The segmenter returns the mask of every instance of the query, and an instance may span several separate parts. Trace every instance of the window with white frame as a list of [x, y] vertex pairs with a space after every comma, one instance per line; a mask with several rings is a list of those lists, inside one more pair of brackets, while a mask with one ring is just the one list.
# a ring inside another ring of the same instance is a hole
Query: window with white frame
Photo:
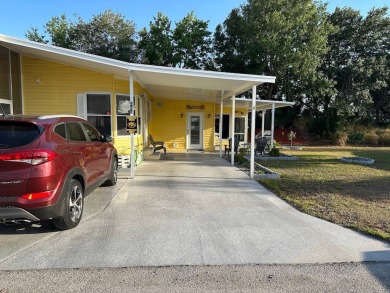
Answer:
[[86, 106], [87, 110], [86, 117], [87, 119], [101, 134], [111, 136], [111, 99], [110, 94], [86, 94]]
[[[119, 94], [117, 95], [116, 96], [116, 104], [117, 126], [117, 135], [120, 136], [125, 136], [130, 134], [127, 132], [126, 123], [126, 117], [130, 115], [130, 96], [128, 95], [123, 94]], [[141, 120], [139, 116], [141, 115], [143, 106], [142, 103], [142, 98], [136, 95], [135, 100], [135, 115], [138, 116], [138, 134], [142, 134], [142, 125]]]
[[245, 117], [235, 117], [235, 135], [239, 137], [239, 141], [245, 141]]
[[[239, 141], [245, 141], [246, 134], [245, 117], [235, 117], [235, 134], [239, 137]], [[227, 139], [231, 137], [230, 127], [231, 127], [230, 115], [228, 114], [223, 114], [222, 119], [222, 139]], [[217, 114], [215, 118], [215, 133], [219, 135], [219, 130], [220, 116]]]
[[130, 96], [128, 95], [118, 95], [120, 94], [116, 95], [116, 101], [117, 127], [117, 135], [119, 136], [124, 135], [128, 135], [127, 129], [126, 126], [126, 116], [130, 115]]

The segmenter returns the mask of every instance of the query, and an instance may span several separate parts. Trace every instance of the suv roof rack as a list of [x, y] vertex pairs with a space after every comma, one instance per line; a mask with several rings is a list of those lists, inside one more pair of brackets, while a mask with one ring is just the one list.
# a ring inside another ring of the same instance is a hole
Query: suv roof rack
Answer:
[[38, 119], [43, 119], [60, 118], [66, 117], [73, 118], [77, 118], [85, 120], [85, 119], [79, 116], [74, 115], [62, 114], [59, 114], [55, 115], [47, 115], [39, 116]]

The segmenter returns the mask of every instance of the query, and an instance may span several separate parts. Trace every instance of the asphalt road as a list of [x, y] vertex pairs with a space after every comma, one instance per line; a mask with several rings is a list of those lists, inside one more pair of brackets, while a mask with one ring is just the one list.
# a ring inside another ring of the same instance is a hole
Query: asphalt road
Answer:
[[91, 269], [67, 269], [12, 271], [0, 271], [0, 292], [4, 293], [25, 292], [38, 292], [42, 293], [63, 292], [161, 292], [297, 292], [305, 293], [322, 292], [342, 293], [372, 292], [390, 292], [390, 263], [348, 263], [292, 265], [266, 265], [192, 266], [148, 267], [113, 268]]
[[[114, 188], [102, 187], [86, 198], [84, 215], [81, 224], [75, 229], [61, 232], [55, 231], [50, 224], [26, 226], [0, 226], [0, 292], [18, 292], [19, 284], [37, 283], [37, 288], [59, 288], [67, 288], [65, 282], [76, 292], [87, 292], [87, 285], [110, 286], [118, 292], [130, 284], [154, 292], [165, 280], [167, 288], [180, 291], [181, 285], [188, 292], [191, 284], [201, 291], [206, 288], [224, 291], [217, 286], [221, 280], [221, 288], [235, 288], [241, 282], [234, 282], [236, 274], [243, 280], [242, 292], [252, 291], [255, 286], [275, 285], [274, 289], [283, 288], [300, 288], [295, 286], [310, 286], [299, 291], [309, 290], [311, 286], [332, 285], [330, 278], [335, 278], [341, 284], [364, 288], [376, 288], [370, 292], [389, 291], [389, 279], [390, 244], [298, 212], [257, 183], [249, 180], [245, 174], [214, 155], [173, 155], [172, 160], [143, 163], [137, 170], [135, 179], [120, 179]], [[158, 284], [153, 288], [154, 270], [159, 272]], [[191, 279], [178, 277], [189, 272], [193, 272]], [[39, 279], [54, 281], [45, 284]], [[34, 287], [20, 287], [22, 291]], [[258, 272], [262, 278], [254, 278]], [[268, 274], [272, 277], [263, 279]]]

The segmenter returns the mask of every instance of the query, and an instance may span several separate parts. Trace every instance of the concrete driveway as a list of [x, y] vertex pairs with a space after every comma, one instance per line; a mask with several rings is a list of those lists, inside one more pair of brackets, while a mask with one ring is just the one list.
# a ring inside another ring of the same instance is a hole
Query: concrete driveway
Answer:
[[23, 228], [19, 227], [0, 227], [0, 269], [110, 267], [188, 265], [261, 264], [272, 264], [323, 263], [361, 261], [390, 261], [390, 246], [388, 242], [382, 242], [319, 219], [300, 213], [256, 182], [248, 179], [247, 175], [214, 154], [168, 154], [170, 160], [150, 161], [143, 162], [137, 169], [135, 179], [120, 179], [116, 188], [100, 187], [85, 200], [86, 209], [83, 220], [76, 229], [60, 232], [54, 230], [48, 226]]

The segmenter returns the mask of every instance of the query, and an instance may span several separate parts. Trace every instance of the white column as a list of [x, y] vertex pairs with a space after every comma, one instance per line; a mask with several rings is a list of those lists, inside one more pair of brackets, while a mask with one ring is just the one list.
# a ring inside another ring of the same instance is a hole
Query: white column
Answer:
[[221, 96], [220, 108], [219, 125], [219, 138], [220, 154], [221, 159], [222, 157], [222, 129], [223, 131], [222, 127], [223, 111], [223, 101]]
[[254, 167], [255, 147], [255, 131], [256, 103], [256, 86], [253, 86], [252, 91], [252, 105], [251, 110], [252, 110], [251, 114], [252, 116], [251, 123], [251, 136], [250, 155], [250, 179], [254, 179]]
[[262, 126], [261, 131], [261, 136], [264, 136], [264, 130], [265, 120], [266, 110], [262, 110], [262, 123], [261, 128]]
[[[130, 72], [129, 82], [130, 94], [130, 116], [135, 116], [135, 109], [134, 92], [133, 75], [131, 71]], [[133, 179], [134, 179], [135, 167], [135, 160], [134, 155], [135, 157], [134, 140], [134, 133], [131, 133], [130, 136], [130, 143], [131, 155], [130, 178]]]
[[234, 133], [235, 127], [235, 95], [233, 95], [232, 98], [232, 112], [231, 131], [231, 165], [234, 165], [234, 153], [235, 137]]
[[272, 113], [271, 130], [271, 145], [270, 147], [272, 151], [272, 149], [274, 144], [273, 140], [274, 142], [274, 126], [275, 110], [275, 103], [272, 103]]

